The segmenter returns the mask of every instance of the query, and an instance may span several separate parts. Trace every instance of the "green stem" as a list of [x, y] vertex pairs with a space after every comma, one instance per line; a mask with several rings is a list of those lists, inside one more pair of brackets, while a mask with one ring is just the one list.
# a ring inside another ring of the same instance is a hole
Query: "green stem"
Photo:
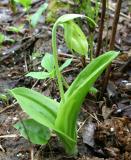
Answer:
[[67, 90], [69, 87], [69, 86], [67, 82], [63, 76], [62, 74], [63, 85], [66, 87]]
[[55, 64], [55, 68], [58, 81], [58, 85], [60, 93], [60, 96], [63, 103], [64, 103], [64, 99], [65, 101], [64, 96], [64, 91], [62, 81], [62, 77], [61, 73], [59, 69], [58, 60], [57, 51], [56, 36], [57, 23], [55, 23], [52, 30], [52, 45], [53, 53]]
[[90, 63], [93, 59], [93, 45], [94, 41], [93, 37], [94, 39], [94, 35], [91, 31], [90, 38], [89, 37], [90, 41], [89, 39], [90, 43]]

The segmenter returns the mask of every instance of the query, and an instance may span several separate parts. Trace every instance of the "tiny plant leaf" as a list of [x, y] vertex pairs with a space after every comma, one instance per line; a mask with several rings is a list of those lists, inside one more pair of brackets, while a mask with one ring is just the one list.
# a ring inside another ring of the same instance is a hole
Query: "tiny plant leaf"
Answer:
[[[56, 77], [55, 70], [54, 58], [53, 55], [52, 55], [48, 53], [46, 53], [41, 62], [41, 66], [46, 70], [47, 70], [47, 72], [43, 71], [39, 72], [28, 72], [30, 73], [26, 74], [26, 77], [30, 77], [35, 78], [39, 80], [40, 80], [44, 79], [42, 80], [49, 78], [54, 79]], [[60, 72], [61, 71], [65, 68], [71, 64], [72, 59], [67, 59], [64, 63], [60, 68]]]
[[13, 0], [16, 2], [21, 4], [26, 10], [29, 9], [31, 4], [32, 4], [32, 0]]
[[9, 31], [17, 33], [21, 32], [21, 30], [22, 30], [24, 26], [22, 25], [20, 26], [16, 26], [18, 27], [12, 26], [10, 26], [6, 29]]
[[46, 53], [41, 62], [41, 66], [49, 72], [53, 72], [51, 71], [54, 70], [54, 64], [55, 66], [54, 61], [53, 55], [52, 55], [48, 53]]
[[40, 80], [44, 79], [43, 80], [50, 77], [50, 73], [42, 71], [40, 72], [30, 72], [24, 76], [29, 77], [35, 78], [39, 80]]
[[1, 32], [0, 34], [0, 45], [4, 42], [5, 38], [5, 37]]
[[60, 71], [64, 70], [64, 69], [70, 65], [72, 61], [72, 59], [67, 59], [60, 67]]
[[36, 13], [33, 14], [30, 18], [31, 22], [31, 26], [35, 28], [38, 23], [39, 20], [43, 12], [45, 12], [48, 6], [48, 5], [49, 4], [45, 3], [41, 5], [36, 12]]

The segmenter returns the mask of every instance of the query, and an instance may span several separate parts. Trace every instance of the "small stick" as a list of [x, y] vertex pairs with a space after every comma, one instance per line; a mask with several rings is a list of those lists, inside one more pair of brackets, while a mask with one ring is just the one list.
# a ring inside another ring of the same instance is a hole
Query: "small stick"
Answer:
[[0, 149], [3, 151], [1, 152], [5, 152], [5, 151], [1, 144], [0, 145]]
[[81, 62], [83, 67], [87, 66], [86, 65], [86, 57], [85, 56], [81, 56]]
[[19, 136], [15, 134], [11, 134], [9, 135], [2, 135], [1, 134], [0, 139], [5, 138], [15, 138]]
[[17, 104], [19, 103], [15, 102], [14, 103], [8, 106], [3, 109], [0, 110], [0, 114], [7, 110], [8, 109], [12, 108], [13, 107]]
[[117, 28], [117, 24], [118, 24], [120, 12], [122, 0], [117, 0], [117, 2], [115, 14], [113, 24], [111, 37], [109, 45], [109, 50], [113, 50], [114, 48], [115, 39]]
[[96, 57], [100, 55], [100, 51], [102, 42], [102, 38], [104, 26], [104, 21], [106, 9], [106, 0], [102, 0], [102, 9], [101, 18], [99, 30], [98, 40], [96, 52]]
[[32, 145], [30, 152], [31, 160], [34, 160], [34, 149]]
[[[113, 50], [114, 48], [115, 38], [116, 34], [117, 26], [119, 19], [120, 12], [122, 1], [123, 0], [117, 0], [117, 2], [114, 18], [112, 30], [111, 37], [109, 45], [109, 50]], [[105, 74], [105, 76], [103, 84], [102, 95], [104, 93], [107, 87], [107, 86], [109, 79], [111, 68], [111, 66], [109, 66]]]

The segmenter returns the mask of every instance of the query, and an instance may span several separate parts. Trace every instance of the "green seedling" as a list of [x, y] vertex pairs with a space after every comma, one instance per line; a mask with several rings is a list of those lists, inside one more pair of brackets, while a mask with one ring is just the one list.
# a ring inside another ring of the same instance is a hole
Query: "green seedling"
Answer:
[[21, 4], [27, 11], [29, 9], [32, 3], [32, 0], [12, 0], [15, 2]]
[[51, 23], [56, 21], [57, 15], [60, 10], [64, 8], [64, 10], [67, 10], [68, 11], [70, 7], [69, 3], [65, 1], [64, 3], [64, 1], [56, 0], [49, 0], [48, 3], [49, 4], [48, 7], [46, 18], [46, 22], [49, 22], [47, 23], [51, 22]]
[[9, 0], [9, 6], [13, 13], [16, 14], [17, 12], [16, 4], [15, 0]]
[[0, 45], [4, 42], [5, 38], [5, 37], [1, 32], [0, 34]]
[[0, 94], [0, 101], [4, 102], [3, 103], [3, 104], [8, 105], [9, 103], [9, 98], [7, 94]]
[[[29, 115], [31, 119], [29, 121], [28, 119], [23, 121], [24, 126], [26, 126], [26, 134], [29, 138], [32, 143], [40, 144], [43, 142], [47, 142], [50, 137], [46, 136], [50, 131], [54, 131], [58, 136], [64, 145], [65, 149], [68, 154], [73, 154], [77, 153], [77, 118], [80, 111], [81, 106], [87, 94], [97, 79], [105, 69], [112, 61], [113, 59], [117, 57], [119, 53], [114, 51], [111, 51], [104, 54], [91, 61], [91, 63], [84, 68], [78, 75], [66, 92], [64, 92], [63, 87], [62, 81], [61, 74], [58, 64], [58, 59], [56, 43], [56, 31], [58, 26], [68, 21], [72, 20], [76, 18], [85, 18], [85, 16], [76, 14], [66, 14], [59, 18], [54, 25], [52, 31], [52, 42], [53, 52], [55, 67], [55, 71], [57, 76], [59, 89], [60, 91], [61, 101], [59, 102], [56, 101], [37, 92], [33, 90], [22, 87], [18, 88], [15, 88], [11, 90], [12, 95], [16, 98], [22, 109]], [[23, 127], [19, 121], [15, 126], [20, 131], [23, 136], [27, 138], [23, 132]], [[43, 132], [42, 126], [45, 127]]]
[[[55, 64], [53, 55], [52, 55], [48, 53], [46, 53], [41, 62], [41, 66], [42, 66], [44, 70], [45, 70], [47, 71], [35, 72], [30, 72], [25, 76], [29, 77], [29, 76], [33, 78], [40, 79], [38, 80], [42, 79], [43, 79], [43, 80], [48, 78], [55, 79], [56, 77], [55, 68]], [[71, 64], [72, 59], [68, 59], [64, 62], [66, 63], [63, 63], [59, 69], [60, 69], [61, 72], [64, 68], [65, 68]]]
[[7, 41], [13, 43], [15, 42], [15, 40], [4, 35], [5, 34], [0, 33], [0, 44], [1, 46], [3, 42]]
[[17, 33], [21, 32], [22, 28], [23, 30], [24, 25], [22, 25], [15, 27], [16, 26], [11, 26], [7, 27], [7, 30], [13, 32]]
[[45, 12], [48, 6], [47, 2], [46, 4], [45, 2], [44, 4], [40, 6], [36, 12], [37, 13], [35, 13], [31, 16], [30, 16], [29, 20], [30, 18], [30, 20], [31, 25], [34, 29], [38, 23], [40, 18], [43, 12], [44, 13]]

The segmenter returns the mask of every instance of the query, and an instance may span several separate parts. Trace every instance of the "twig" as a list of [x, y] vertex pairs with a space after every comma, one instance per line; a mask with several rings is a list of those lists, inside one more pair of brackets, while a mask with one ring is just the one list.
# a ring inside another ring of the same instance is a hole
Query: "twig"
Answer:
[[[121, 12], [120, 11], [120, 16], [121, 16], [126, 19], [130, 20], [131, 19], [130, 16], [127, 15]], [[114, 12], [116, 10], [114, 8], [109, 5], [109, 7], [107, 7], [108, 9]], [[94, 0], [90, 0], [94, 3], [96, 3], [96, 1]]]
[[[122, 0], [117, 0], [117, 3], [115, 12], [113, 24], [112, 29], [111, 37], [109, 45], [109, 50], [113, 50], [114, 48], [115, 38], [116, 34], [117, 26], [119, 19], [120, 12]], [[111, 68], [111, 66], [109, 66], [105, 74], [105, 76], [103, 84], [102, 95], [104, 93], [107, 87], [108, 82], [110, 74]]]
[[122, 0], [117, 0], [117, 2], [115, 14], [113, 24], [112, 30], [111, 37], [109, 45], [109, 50], [113, 50], [114, 48], [115, 38], [116, 34], [117, 26], [119, 19], [120, 12]]
[[31, 160], [34, 160], [34, 149], [32, 145], [30, 152], [31, 156]]
[[5, 152], [5, 151], [1, 144], [0, 145], [0, 149], [3, 151], [1, 152]]
[[39, 81], [40, 80], [36, 80], [36, 82], [32, 85], [31, 89], [32, 89], [36, 86]]
[[88, 118], [86, 118], [82, 123], [78, 129], [77, 131], [78, 133], [85, 124]]
[[96, 120], [97, 124], [100, 124], [101, 123], [97, 117], [98, 116], [94, 113], [92, 114], [88, 112], [87, 112], [92, 118]]
[[[126, 19], [130, 20], [131, 19], [130, 16], [127, 15], [121, 12], [120, 11], [120, 16], [121, 16]], [[110, 6], [109, 5], [109, 10], [114, 11], [114, 8]]]
[[6, 110], [12, 108], [15, 104], [16, 106], [17, 102], [14, 102], [14, 103], [8, 106], [1, 110], [0, 111], [0, 115], [2, 113]]
[[99, 30], [98, 40], [96, 52], [96, 57], [100, 55], [100, 51], [102, 43], [102, 38], [104, 26], [104, 21], [106, 9], [106, 0], [102, 0], [102, 9], [101, 18]]
[[29, 72], [27, 62], [26, 53], [24, 56], [25, 69], [26, 72]]
[[5, 138], [15, 138], [19, 136], [15, 134], [11, 134], [9, 135], [2, 135], [1, 134], [0, 139]]

